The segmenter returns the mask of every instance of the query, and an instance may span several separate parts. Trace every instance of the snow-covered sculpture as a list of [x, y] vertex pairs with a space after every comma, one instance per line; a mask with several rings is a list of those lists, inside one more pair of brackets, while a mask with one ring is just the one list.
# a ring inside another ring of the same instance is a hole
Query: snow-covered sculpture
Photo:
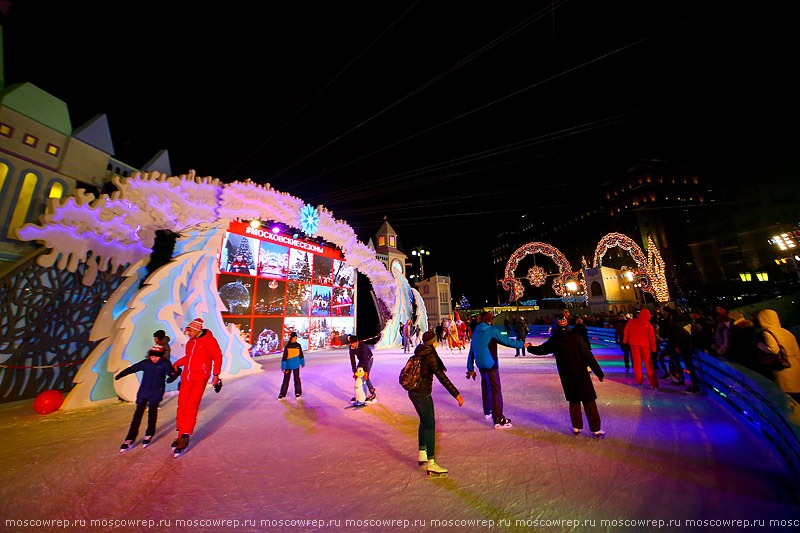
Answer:
[[417, 306], [416, 321], [412, 323], [423, 333], [428, 330], [427, 314], [423, 299], [418, 291], [412, 288], [401, 273], [395, 276], [397, 286], [396, 292], [398, 296], [392, 309], [392, 318], [388, 320], [381, 334], [380, 340], [376, 343], [376, 347], [395, 347], [402, 346], [402, 334], [399, 327], [410, 319], [414, 320], [413, 306], [415, 302]]
[[[71, 197], [50, 200], [48, 212], [38, 224], [27, 224], [18, 230], [21, 240], [39, 240], [51, 250], [37, 259], [41, 266], [55, 266], [74, 272], [81, 261], [88, 266], [83, 283], [91, 286], [99, 271], [126, 266], [125, 279], [103, 308], [91, 332], [90, 339], [99, 342], [76, 375], [75, 386], [65, 401], [64, 409], [72, 409], [119, 397], [130, 400], [135, 398], [138, 377], [133, 376], [114, 382], [114, 373], [143, 358], [153, 342], [152, 333], [161, 328], [171, 337], [173, 359], [182, 356], [186, 341], [182, 327], [195, 317], [201, 317], [217, 339], [223, 352], [223, 376], [237, 376], [260, 371], [250, 357], [248, 349], [233, 325], [225, 328], [220, 313], [225, 309], [217, 291], [217, 252], [231, 219], [248, 219], [278, 220], [295, 227], [316, 228], [316, 235], [339, 246], [343, 251], [346, 264], [356, 268], [370, 278], [376, 294], [390, 310], [395, 307], [395, 280], [368, 247], [358, 241], [353, 230], [322, 207], [313, 208], [292, 196], [249, 181], [224, 184], [213, 178], [198, 178], [193, 172], [175, 178], [154, 172], [112, 180], [119, 191], [96, 198], [80, 189]], [[148, 276], [146, 268], [158, 230], [168, 230], [179, 234], [171, 260]]]

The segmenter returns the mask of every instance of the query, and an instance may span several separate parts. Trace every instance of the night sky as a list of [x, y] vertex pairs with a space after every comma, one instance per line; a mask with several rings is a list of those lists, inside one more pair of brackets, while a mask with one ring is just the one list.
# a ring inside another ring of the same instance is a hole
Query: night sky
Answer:
[[195, 2], [142, 3], [118, 0], [104, 3], [15, 1], [4, 24], [6, 85], [29, 81], [68, 103], [75, 129], [98, 113], [107, 113], [118, 160], [140, 167], [160, 149], [168, 149], [174, 174], [191, 170], [226, 181], [248, 178], [326, 207], [356, 230], [363, 241], [374, 234], [387, 216], [407, 251], [416, 245], [431, 249], [424, 270], [453, 275], [453, 297], [463, 294], [474, 304], [495, 303], [490, 251], [499, 232], [516, 227], [522, 215], [546, 218], [562, 213], [568, 217], [599, 201], [598, 186], [648, 157], [696, 167], [728, 184], [745, 188], [775, 177], [751, 174], [761, 161], [797, 158], [797, 40], [788, 3], [661, 1], [436, 2], [429, 0], [394, 2], [228, 2], [204, 10]]

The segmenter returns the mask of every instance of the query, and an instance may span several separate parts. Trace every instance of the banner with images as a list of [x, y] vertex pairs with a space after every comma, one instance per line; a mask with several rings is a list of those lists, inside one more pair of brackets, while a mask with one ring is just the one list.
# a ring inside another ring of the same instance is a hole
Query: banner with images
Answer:
[[239, 221], [232, 221], [220, 249], [218, 287], [220, 297], [227, 308], [223, 316], [225, 324], [235, 324], [244, 340], [252, 345], [252, 357], [281, 353], [291, 331], [298, 333], [298, 341], [305, 350], [322, 349], [347, 344], [341, 340], [355, 331], [355, 269], [345, 264], [340, 251], [336, 248], [253, 227]]

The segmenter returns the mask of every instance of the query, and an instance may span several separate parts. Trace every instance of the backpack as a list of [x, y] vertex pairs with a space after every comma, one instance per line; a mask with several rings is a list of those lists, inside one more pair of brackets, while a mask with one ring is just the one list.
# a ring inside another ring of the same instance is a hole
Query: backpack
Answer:
[[399, 384], [407, 391], [412, 391], [419, 387], [422, 380], [421, 375], [421, 369], [422, 355], [413, 355], [408, 360], [406, 364], [399, 374]]

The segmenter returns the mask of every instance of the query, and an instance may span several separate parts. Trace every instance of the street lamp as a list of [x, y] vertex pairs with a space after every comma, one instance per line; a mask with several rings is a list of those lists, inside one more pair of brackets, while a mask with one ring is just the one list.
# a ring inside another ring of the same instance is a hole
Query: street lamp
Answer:
[[424, 279], [424, 275], [423, 256], [430, 255], [429, 251], [422, 248], [414, 248], [411, 252], [411, 256], [418, 256], [420, 263], [420, 279]]

